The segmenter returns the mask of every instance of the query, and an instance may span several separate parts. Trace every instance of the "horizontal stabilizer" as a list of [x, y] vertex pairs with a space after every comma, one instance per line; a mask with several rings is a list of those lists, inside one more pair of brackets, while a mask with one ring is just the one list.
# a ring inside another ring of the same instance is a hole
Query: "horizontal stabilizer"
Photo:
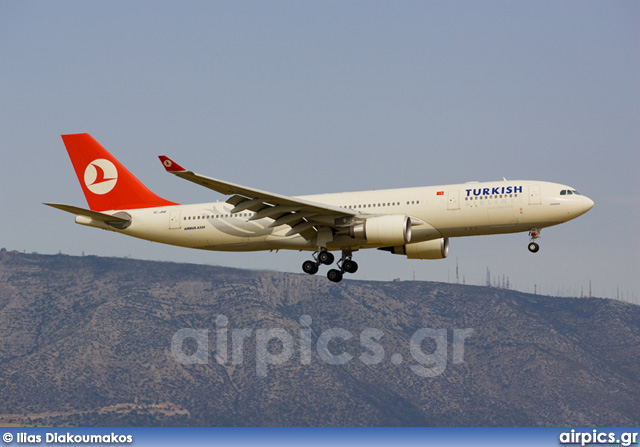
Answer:
[[45, 205], [53, 207], [76, 215], [89, 217], [94, 220], [112, 224], [118, 223], [120, 224], [129, 223], [131, 219], [124, 218], [103, 213], [82, 208], [69, 205], [62, 204], [44, 203]]

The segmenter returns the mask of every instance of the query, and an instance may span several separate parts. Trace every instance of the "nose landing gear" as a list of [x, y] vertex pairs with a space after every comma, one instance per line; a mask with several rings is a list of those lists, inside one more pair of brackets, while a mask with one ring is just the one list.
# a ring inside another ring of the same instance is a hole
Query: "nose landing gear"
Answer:
[[[330, 269], [327, 274], [328, 279], [333, 282], [340, 282], [343, 278], [343, 273], [355, 273], [358, 269], [358, 264], [352, 260], [352, 250], [343, 250], [341, 258], [337, 263], [338, 269]], [[304, 272], [312, 275], [318, 272], [320, 264], [331, 265], [335, 259], [334, 255], [329, 252], [325, 249], [322, 248], [313, 254], [314, 260], [305, 261], [302, 266]]]
[[541, 236], [540, 235], [541, 230], [537, 229], [538, 228], [534, 228], [529, 231], [530, 241], [529, 245], [528, 243], [528, 248], [530, 252], [535, 253], [539, 251], [539, 245], [534, 241]]

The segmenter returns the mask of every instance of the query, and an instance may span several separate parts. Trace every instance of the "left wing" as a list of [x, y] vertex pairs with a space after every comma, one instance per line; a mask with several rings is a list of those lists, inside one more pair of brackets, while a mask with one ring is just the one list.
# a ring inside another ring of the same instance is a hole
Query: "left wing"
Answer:
[[264, 218], [270, 218], [275, 220], [268, 226], [275, 227], [282, 225], [287, 225], [291, 227], [286, 236], [299, 234], [308, 240], [315, 236], [320, 227], [329, 227], [339, 230], [359, 214], [354, 210], [282, 195], [268, 192], [204, 176], [187, 170], [166, 156], [158, 156], [167, 172], [220, 193], [231, 196], [226, 202], [234, 206], [230, 213], [237, 213], [248, 210], [256, 213], [247, 220], [256, 220]]

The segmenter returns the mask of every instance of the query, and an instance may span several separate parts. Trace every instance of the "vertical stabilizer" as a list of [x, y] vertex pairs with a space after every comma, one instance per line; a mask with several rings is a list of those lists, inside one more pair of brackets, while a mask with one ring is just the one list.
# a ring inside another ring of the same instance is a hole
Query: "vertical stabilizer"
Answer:
[[61, 135], [82, 188], [90, 209], [96, 211], [100, 211], [156, 207], [172, 205], [176, 205], [176, 203], [163, 199], [152, 192], [89, 134], [81, 134]]

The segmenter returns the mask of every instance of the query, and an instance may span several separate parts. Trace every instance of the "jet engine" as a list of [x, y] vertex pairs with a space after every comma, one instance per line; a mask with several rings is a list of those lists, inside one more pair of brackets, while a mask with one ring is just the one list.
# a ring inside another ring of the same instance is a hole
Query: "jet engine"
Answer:
[[351, 227], [350, 232], [352, 237], [359, 239], [363, 239], [370, 243], [377, 244], [399, 245], [409, 243], [411, 239], [411, 220], [408, 216], [402, 215], [386, 215], [382, 216], [372, 217]]
[[447, 257], [449, 249], [449, 238], [441, 238], [433, 240], [415, 243], [411, 243], [399, 246], [388, 247], [380, 248], [380, 250], [388, 251], [394, 254], [406, 255], [410, 259], [442, 259]]

